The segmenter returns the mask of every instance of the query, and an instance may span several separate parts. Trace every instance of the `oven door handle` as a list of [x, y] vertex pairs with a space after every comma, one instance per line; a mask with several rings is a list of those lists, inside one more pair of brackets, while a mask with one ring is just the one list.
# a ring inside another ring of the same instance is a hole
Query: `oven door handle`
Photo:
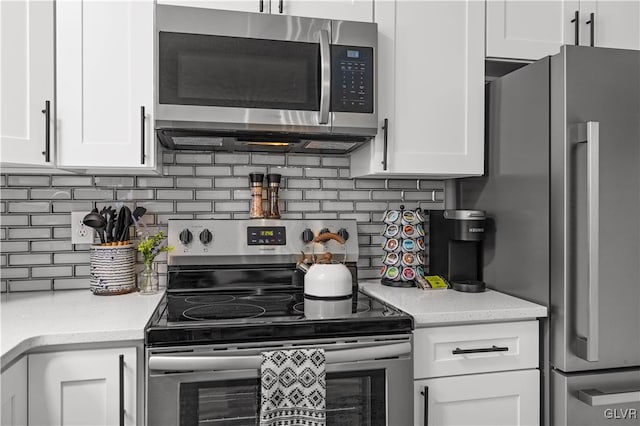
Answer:
[[[234, 356], [195, 356], [173, 355], [151, 355], [148, 361], [148, 370], [159, 370], [176, 372], [187, 371], [209, 371], [214, 370], [221, 371], [228, 370], [259, 369], [262, 361], [262, 355]], [[326, 364], [335, 364], [348, 362], [369, 361], [382, 358], [396, 357], [411, 353], [411, 342], [382, 345], [340, 350], [325, 351]]]

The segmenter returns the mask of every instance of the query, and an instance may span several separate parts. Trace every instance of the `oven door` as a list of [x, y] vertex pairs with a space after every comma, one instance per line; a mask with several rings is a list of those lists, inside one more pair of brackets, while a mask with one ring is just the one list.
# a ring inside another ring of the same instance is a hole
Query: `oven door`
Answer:
[[331, 66], [330, 55], [331, 21], [287, 16], [158, 5], [156, 10], [157, 32], [157, 54], [158, 102], [156, 113], [158, 128], [173, 127], [188, 129], [261, 130], [283, 130], [303, 132], [330, 133], [330, 80]]
[[309, 341], [284, 344], [266, 344], [260, 348], [240, 347], [226, 350], [214, 346], [147, 350], [147, 425], [165, 424], [188, 425], [214, 424], [227, 425], [257, 425], [260, 411], [260, 387], [259, 372], [261, 351], [307, 347], [322, 347], [326, 350], [327, 424], [334, 426], [368, 425], [373, 426], [408, 424], [412, 422], [412, 379], [411, 336], [397, 337], [380, 337], [347, 342]]

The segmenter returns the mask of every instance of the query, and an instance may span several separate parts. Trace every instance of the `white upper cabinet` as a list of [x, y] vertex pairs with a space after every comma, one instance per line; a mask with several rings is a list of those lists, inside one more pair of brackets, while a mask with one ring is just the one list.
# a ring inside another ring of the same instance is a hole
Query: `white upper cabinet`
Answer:
[[[375, 139], [351, 154], [351, 177], [371, 176], [390, 177], [412, 176], [455, 177], [482, 175], [484, 162], [484, 3], [476, 1], [375, 1], [375, 19], [379, 28], [377, 59], [378, 115], [380, 128]], [[383, 129], [385, 121], [388, 129]]]
[[490, 57], [535, 60], [559, 52], [560, 48], [566, 41], [573, 44], [573, 36], [574, 23], [569, 19], [564, 19], [579, 9], [579, 0], [566, 1], [560, 0], [540, 1], [487, 0], [486, 7], [486, 56]]
[[[3, 166], [52, 166], [54, 157], [54, 1], [0, 1], [0, 40], [1, 70], [0, 91], [1, 95], [0, 118], [0, 161]], [[49, 113], [45, 112], [48, 103]]]
[[235, 1], [223, 0], [158, 0], [157, 4], [165, 4], [208, 8], [215, 9], [255, 12], [330, 19], [360, 21], [369, 22], [373, 21], [373, 0], [239, 0]]
[[561, 45], [567, 44], [640, 50], [640, 0], [611, 0], [589, 1], [567, 0], [536, 1], [504, 0], [487, 0], [486, 5], [487, 20], [486, 51], [487, 57], [535, 60], [558, 53]]
[[58, 166], [62, 168], [95, 168], [110, 167], [143, 169], [155, 168], [156, 156], [154, 126], [154, 4], [153, 0], [137, 1], [69, 1], [56, 1], [56, 30], [57, 54], [56, 65]]

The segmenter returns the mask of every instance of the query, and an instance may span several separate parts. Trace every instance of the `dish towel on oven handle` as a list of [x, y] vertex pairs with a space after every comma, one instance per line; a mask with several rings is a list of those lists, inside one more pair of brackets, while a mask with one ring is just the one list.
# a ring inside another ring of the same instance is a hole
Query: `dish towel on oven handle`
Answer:
[[326, 387], [325, 354], [324, 349], [296, 349], [262, 352], [261, 375], [261, 393], [260, 426], [288, 426], [292, 425], [309, 426], [326, 426]]

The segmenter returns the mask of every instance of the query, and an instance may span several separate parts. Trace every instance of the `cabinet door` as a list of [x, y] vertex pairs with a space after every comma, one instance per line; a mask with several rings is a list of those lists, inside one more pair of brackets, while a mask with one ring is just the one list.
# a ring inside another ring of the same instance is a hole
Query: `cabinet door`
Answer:
[[[3, 165], [51, 165], [54, 157], [50, 150], [49, 161], [45, 155], [47, 126], [50, 132], [49, 150], [53, 149], [54, 65], [54, 1], [1, 1], [0, 6], [0, 36], [1, 78], [0, 89], [1, 95], [0, 118], [0, 159]], [[47, 101], [50, 106], [49, 122], [43, 112]]]
[[[493, 426], [540, 425], [539, 410], [540, 387], [538, 370], [518, 371], [449, 377], [414, 381], [414, 425], [420, 425]], [[425, 414], [428, 418], [425, 422]]]
[[25, 356], [6, 370], [0, 377], [1, 387], [0, 397], [1, 401], [0, 413], [1, 419], [0, 423], [4, 426], [10, 426], [27, 425], [27, 357]]
[[289, 15], [328, 19], [373, 22], [373, 0], [329, 0], [325, 1], [293, 0], [271, 0], [271, 13], [276, 14], [280, 13]]
[[593, 26], [594, 24], [593, 45], [597, 47], [604, 47], [640, 50], [640, 0], [631, 0], [625, 1], [615, 0], [580, 1], [582, 19], [581, 26], [583, 33], [581, 40], [581, 45], [591, 45], [591, 13], [594, 13]]
[[[121, 348], [119, 349], [84, 350], [29, 355], [29, 423], [39, 425], [52, 425], [56, 424], [75, 425], [112, 425], [119, 424], [121, 410], [124, 409], [126, 425], [136, 425], [136, 348]], [[124, 406], [119, 406], [122, 394]], [[120, 355], [124, 356], [121, 363]]]
[[[403, 1], [391, 2], [382, 0], [375, 2], [375, 15], [379, 28], [378, 61], [378, 115], [381, 127], [387, 118], [388, 131], [380, 130], [374, 141], [352, 155], [351, 176], [403, 176], [428, 175], [434, 177], [454, 177], [481, 175], [483, 171], [484, 135], [484, 3], [471, 0], [450, 2], [444, 1], [413, 2]], [[385, 151], [387, 160], [385, 171], [384, 164]]]
[[269, 0], [157, 0], [157, 4], [182, 6], [206, 8], [211, 9], [229, 10], [247, 12], [260, 12], [269, 13]]
[[534, 60], [558, 53], [561, 45], [567, 43], [574, 43], [574, 23], [571, 23], [572, 16], [579, 8], [579, 2], [574, 0], [539, 1], [498, 0], [488, 0], [486, 4], [486, 57]]
[[59, 167], [155, 167], [155, 139], [153, 121], [154, 104], [153, 100], [154, 4], [152, 0], [136, 1], [88, 1], [70, 0], [56, 2], [57, 23], [56, 27], [57, 41], [57, 98], [59, 161]]

